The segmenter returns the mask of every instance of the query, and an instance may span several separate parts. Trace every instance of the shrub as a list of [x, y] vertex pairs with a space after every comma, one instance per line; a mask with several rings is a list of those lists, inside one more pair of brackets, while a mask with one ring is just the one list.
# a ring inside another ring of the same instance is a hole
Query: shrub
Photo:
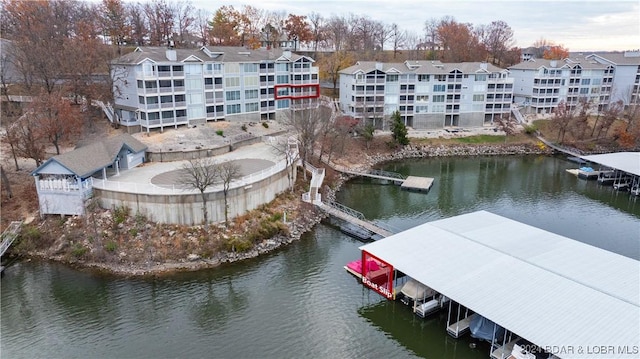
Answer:
[[128, 230], [130, 236], [132, 237], [136, 237], [138, 233], [138, 229], [136, 228], [131, 228], [130, 230], [129, 228], [129, 232]]
[[534, 124], [530, 125], [524, 125], [524, 129], [525, 133], [530, 135], [534, 134], [538, 131], [538, 127]]
[[221, 136], [225, 135], [224, 134], [223, 130], [217, 130], [216, 133], [217, 135]]
[[224, 241], [223, 245], [226, 251], [231, 251], [240, 252], [244, 252], [252, 248], [253, 243], [247, 239], [244, 239], [236, 237], [230, 237]]
[[242, 130], [246, 132], [247, 131], [247, 127], [244, 123], [241, 127]]
[[264, 128], [269, 128], [269, 126], [267, 122], [263, 122], [262, 125]]
[[71, 253], [74, 257], [79, 258], [80, 258], [85, 255], [88, 249], [80, 244], [78, 243], [73, 246]]
[[42, 233], [39, 228], [31, 225], [28, 225], [23, 227], [20, 233], [21, 237], [26, 240], [31, 241], [37, 241], [41, 239], [42, 235]]
[[114, 208], [113, 215], [114, 222], [115, 224], [119, 224], [124, 223], [129, 214], [129, 208], [125, 206], [122, 206]]
[[104, 246], [104, 249], [109, 252], [115, 252], [115, 251], [117, 248], [117, 242], [110, 240], [111, 241], [107, 241]]

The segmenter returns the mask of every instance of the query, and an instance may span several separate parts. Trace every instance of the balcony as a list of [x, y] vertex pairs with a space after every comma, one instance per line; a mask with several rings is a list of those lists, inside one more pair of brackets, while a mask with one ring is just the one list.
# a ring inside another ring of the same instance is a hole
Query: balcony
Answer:
[[159, 90], [160, 93], [173, 93], [173, 88], [171, 87], [160, 87]]
[[158, 77], [160, 78], [164, 78], [171, 77], [171, 71], [158, 71]]

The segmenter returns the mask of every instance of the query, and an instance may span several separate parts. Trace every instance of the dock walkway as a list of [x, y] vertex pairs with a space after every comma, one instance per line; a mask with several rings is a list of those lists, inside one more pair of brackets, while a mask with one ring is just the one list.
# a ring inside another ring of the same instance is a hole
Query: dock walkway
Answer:
[[0, 257], [3, 256], [8, 249], [17, 237], [21, 229], [22, 221], [12, 221], [10, 224], [1, 235], [2, 241], [0, 245]]
[[393, 233], [371, 222], [365, 220], [363, 216], [362, 217], [352, 214], [348, 213], [348, 211], [343, 210], [338, 206], [328, 203], [320, 202], [317, 206], [330, 215], [348, 222], [353, 224], [375, 234], [385, 237], [391, 236]]
[[401, 174], [394, 172], [378, 170], [358, 171], [351, 170], [335, 164], [329, 164], [333, 169], [340, 172], [351, 175], [376, 179], [381, 180], [388, 181], [401, 186], [401, 189], [419, 191], [428, 191], [432, 186], [434, 179], [429, 177], [411, 176], [407, 177]]

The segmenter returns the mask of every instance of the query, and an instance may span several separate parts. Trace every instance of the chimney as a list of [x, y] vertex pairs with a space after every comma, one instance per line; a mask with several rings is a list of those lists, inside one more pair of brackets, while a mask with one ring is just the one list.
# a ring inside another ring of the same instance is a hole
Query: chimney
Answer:
[[480, 66], [481, 69], [486, 71], [487, 69], [488, 71], [488, 66], [487, 62], [482, 62], [481, 61]]
[[282, 56], [283, 56], [287, 58], [291, 58], [292, 54], [290, 50], [284, 50]]
[[175, 49], [174, 49], [171, 48], [166, 50], [166, 58], [170, 61], [177, 61], [177, 53]]
[[557, 60], [552, 60], [550, 61], [550, 65], [552, 68], [556, 68], [557, 66]]
[[381, 71], [382, 71], [383, 67], [383, 63], [377, 62], [376, 61], [375, 68], [376, 70]]

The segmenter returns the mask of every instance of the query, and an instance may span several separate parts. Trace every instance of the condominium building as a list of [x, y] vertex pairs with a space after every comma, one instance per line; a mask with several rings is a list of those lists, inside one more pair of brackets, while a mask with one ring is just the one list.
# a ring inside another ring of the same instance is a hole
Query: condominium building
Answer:
[[611, 94], [611, 102], [622, 100], [625, 105], [632, 104], [640, 104], [640, 50], [635, 51], [628, 51], [621, 53], [594, 53], [586, 56], [587, 59], [593, 60], [606, 65], [614, 67], [613, 80], [613, 84]]
[[638, 96], [640, 85], [640, 52], [628, 52], [624, 53], [612, 53], [592, 54], [585, 56], [581, 54], [575, 54], [563, 60], [531, 59], [509, 67], [510, 75], [514, 80], [514, 102], [524, 105], [526, 112], [540, 114], [551, 113], [560, 102], [564, 102], [572, 106], [578, 103], [581, 99], [585, 99], [591, 103], [594, 110], [601, 110], [607, 107], [609, 103], [621, 100], [627, 105], [633, 102], [638, 103]]
[[114, 109], [121, 124], [127, 126], [139, 126], [148, 131], [153, 128], [176, 127], [183, 124], [192, 125], [218, 120], [237, 121], [257, 121], [271, 119], [293, 106], [315, 103], [320, 95], [318, 73], [318, 68], [313, 66], [314, 60], [282, 49], [267, 50], [263, 49], [251, 50], [238, 47], [202, 47], [198, 49], [179, 49], [156, 47], [138, 47], [133, 52], [113, 60], [111, 74], [113, 79]]
[[508, 77], [508, 71], [486, 63], [442, 63], [438, 61], [407, 61], [402, 63], [357, 62], [355, 65], [340, 71], [340, 105], [345, 114], [373, 123], [378, 128], [384, 128], [386, 121], [395, 111], [399, 111], [405, 124], [415, 129], [437, 129], [449, 126], [476, 127], [492, 124], [494, 119], [501, 115], [510, 113], [510, 107], [512, 100], [512, 79]]

